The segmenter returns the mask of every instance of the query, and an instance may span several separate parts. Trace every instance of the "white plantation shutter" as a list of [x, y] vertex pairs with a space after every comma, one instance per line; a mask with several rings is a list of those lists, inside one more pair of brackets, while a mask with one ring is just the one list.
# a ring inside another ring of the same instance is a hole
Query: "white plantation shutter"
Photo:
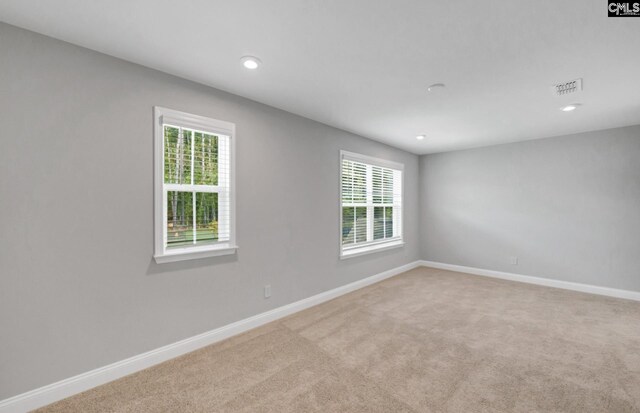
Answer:
[[195, 258], [231, 253], [235, 250], [233, 228], [233, 137], [235, 128], [233, 124], [162, 108], [156, 108], [156, 260], [160, 262], [171, 261], [178, 255], [191, 255]]
[[345, 152], [341, 152], [341, 248], [344, 255], [362, 248], [391, 243], [399, 243], [402, 239], [402, 165], [361, 155]]
[[342, 205], [347, 209], [343, 216], [343, 244], [349, 244], [367, 241], [367, 212], [366, 208], [367, 200], [367, 166], [364, 164], [347, 160], [343, 160], [342, 170], [343, 174], [341, 179], [342, 183]]

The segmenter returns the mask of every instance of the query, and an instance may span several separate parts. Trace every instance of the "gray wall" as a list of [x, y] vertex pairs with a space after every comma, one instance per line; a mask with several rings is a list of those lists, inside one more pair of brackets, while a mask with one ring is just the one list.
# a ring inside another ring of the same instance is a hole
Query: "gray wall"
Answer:
[[[418, 157], [366, 139], [258, 103], [0, 23], [0, 220], [0, 400], [215, 328], [419, 259], [418, 213]], [[152, 108], [154, 104], [233, 122], [237, 125], [237, 238], [239, 255], [159, 265], [153, 262]], [[404, 163], [406, 168], [405, 197], [406, 247], [342, 261], [338, 259], [339, 217], [338, 181], [340, 148]], [[263, 285], [272, 284], [272, 298], [263, 299]]]
[[[0, 23], [0, 218], [0, 399], [54, 382], [422, 258], [429, 260], [640, 291], [640, 126], [454, 152], [418, 157], [396, 149], [248, 100]], [[238, 255], [160, 265], [153, 262], [152, 108], [155, 104], [237, 123], [237, 192]], [[340, 148], [405, 163], [405, 248], [342, 261], [338, 260], [338, 173]], [[267, 300], [262, 297], [264, 284], [272, 284], [273, 296]], [[510, 265], [511, 256], [518, 256], [518, 265]]]
[[[422, 258], [427, 260], [617, 288], [640, 291], [640, 125], [629, 127], [453, 152], [423, 156], [420, 161]], [[510, 259], [518, 256], [518, 265], [512, 265]]]

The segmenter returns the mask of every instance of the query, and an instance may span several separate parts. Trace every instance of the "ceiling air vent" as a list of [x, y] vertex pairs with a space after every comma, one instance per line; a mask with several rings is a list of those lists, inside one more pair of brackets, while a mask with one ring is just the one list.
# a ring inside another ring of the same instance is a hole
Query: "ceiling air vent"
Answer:
[[582, 78], [573, 80], [553, 85], [553, 91], [554, 95], [558, 96], [562, 96], [571, 95], [582, 91]]

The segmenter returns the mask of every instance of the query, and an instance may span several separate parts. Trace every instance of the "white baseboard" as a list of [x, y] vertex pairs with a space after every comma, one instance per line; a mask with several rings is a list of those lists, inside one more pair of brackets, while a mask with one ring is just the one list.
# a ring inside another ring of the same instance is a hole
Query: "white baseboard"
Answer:
[[626, 299], [640, 301], [640, 292], [628, 290], [624, 290], [579, 283], [564, 281], [553, 279], [496, 271], [458, 265], [427, 261], [419, 261], [422, 266], [459, 272], [495, 278], [526, 283], [582, 292], [613, 297]]
[[0, 413], [22, 413], [41, 407], [144, 369], [179, 356], [279, 319], [415, 268], [422, 266], [502, 279], [614, 297], [640, 301], [640, 292], [603, 287], [511, 273], [476, 268], [429, 261], [416, 261], [375, 275], [313, 296], [233, 323], [159, 348], [49, 385], [0, 401]]
[[304, 299], [230, 324], [159, 348], [49, 385], [0, 401], [0, 413], [22, 413], [41, 407], [152, 366], [252, 329], [367, 286], [420, 266], [420, 262], [416, 261]]

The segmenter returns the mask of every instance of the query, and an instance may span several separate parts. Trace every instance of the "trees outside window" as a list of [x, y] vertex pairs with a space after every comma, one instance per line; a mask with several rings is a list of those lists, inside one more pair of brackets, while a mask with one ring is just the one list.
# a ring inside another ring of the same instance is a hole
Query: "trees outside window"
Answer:
[[233, 143], [235, 126], [230, 123], [161, 108], [155, 108], [156, 124], [155, 138], [156, 154], [156, 193], [156, 260], [160, 262], [230, 253], [235, 251], [233, 228], [233, 193], [232, 189], [233, 169]]
[[403, 166], [400, 164], [343, 151], [341, 157], [341, 257], [347, 257], [375, 251], [379, 249], [402, 245], [402, 180]]

